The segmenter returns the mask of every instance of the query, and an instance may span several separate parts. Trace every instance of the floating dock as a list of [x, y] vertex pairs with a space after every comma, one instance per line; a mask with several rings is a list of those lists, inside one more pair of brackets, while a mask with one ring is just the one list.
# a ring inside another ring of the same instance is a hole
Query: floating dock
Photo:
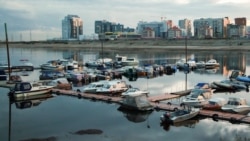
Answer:
[[[238, 114], [228, 113], [220, 111], [216, 111], [206, 110], [201, 109], [199, 113], [200, 116], [204, 116], [209, 117], [216, 121], [220, 119], [229, 121], [232, 123], [243, 123], [250, 124], [250, 117], [246, 115], [242, 115]], [[119, 103], [121, 102], [123, 98], [119, 96], [104, 95], [100, 94], [85, 93], [67, 90], [53, 89], [52, 92], [57, 94], [60, 95], [75, 96], [73, 97], [84, 98], [93, 100], [97, 100], [114, 103]], [[170, 103], [162, 103], [159, 101], [166, 100], [167, 100], [180, 97], [186, 94], [183, 93], [188, 93], [190, 90], [185, 91], [187, 92], [183, 91], [182, 90], [181, 95], [177, 93], [164, 94], [155, 96], [151, 96], [147, 98], [157, 111], [158, 110], [171, 111], [179, 109], [183, 109], [184, 107], [179, 105], [175, 105]]]

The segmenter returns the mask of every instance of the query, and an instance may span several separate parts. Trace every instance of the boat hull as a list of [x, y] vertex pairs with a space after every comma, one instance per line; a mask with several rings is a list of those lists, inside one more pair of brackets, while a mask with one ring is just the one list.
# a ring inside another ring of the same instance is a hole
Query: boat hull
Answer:
[[181, 122], [192, 118], [198, 115], [199, 114], [199, 110], [197, 109], [190, 111], [189, 112], [185, 110], [173, 111], [175, 112], [169, 113], [169, 117], [167, 117], [164, 115], [163, 114], [160, 118], [162, 122], [166, 122], [174, 124], [175, 123]]
[[44, 94], [49, 93], [52, 91], [52, 87], [46, 87], [42, 88], [42, 87], [39, 89], [28, 91], [17, 91], [14, 93], [14, 97], [16, 98], [27, 97], [31, 96], [40, 95]]

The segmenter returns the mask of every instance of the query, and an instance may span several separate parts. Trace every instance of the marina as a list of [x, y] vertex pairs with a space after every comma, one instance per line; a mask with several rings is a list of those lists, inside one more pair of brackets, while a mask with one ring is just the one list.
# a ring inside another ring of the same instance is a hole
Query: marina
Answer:
[[[230, 135], [219, 134], [221, 138], [228, 140], [235, 137], [235, 133], [239, 133], [240, 137], [248, 137], [247, 133], [249, 124], [249, 119], [248, 115], [244, 115], [201, 109], [197, 117], [172, 125], [170, 129], [166, 130], [164, 126], [161, 125], [160, 120], [161, 115], [167, 111], [174, 111], [177, 109], [183, 109], [184, 105], [181, 104], [183, 100], [199, 82], [208, 83], [217, 82], [228, 78], [227, 70], [222, 70], [222, 60], [215, 55], [214, 57], [221, 65], [218, 70], [212, 71], [196, 69], [192, 70], [186, 75], [182, 70], [178, 70], [170, 75], [165, 73], [153, 75], [146, 75], [142, 73], [136, 78], [131, 79], [129, 75], [118, 78], [135, 88], [149, 92], [148, 99], [154, 110], [150, 112], [132, 112], [125, 110], [120, 110], [121, 102], [124, 99], [118, 94], [114, 95], [110, 94], [86, 93], [78, 91], [83, 86], [100, 80], [87, 78], [77, 83], [72, 84], [72, 90], [64, 90], [63, 87], [59, 89], [54, 88], [48, 98], [36, 99], [22, 98], [24, 99], [10, 104], [12, 114], [11, 136], [15, 140], [27, 140], [35, 137], [42, 139], [56, 138], [57, 140], [65, 139], [65, 136], [74, 140], [88, 139], [97, 140], [102, 140], [104, 135], [110, 139], [114, 137], [116, 141], [122, 136], [122, 132], [126, 130], [129, 134], [135, 136], [149, 134], [154, 135], [154, 139], [164, 140], [168, 137], [174, 139], [174, 137], [169, 137], [169, 133], [177, 135], [187, 134], [195, 132], [201, 133], [197, 137], [208, 140], [214, 140], [215, 138], [207, 134], [208, 128], [213, 127], [210, 132], [214, 137], [221, 129], [230, 128]], [[6, 140], [8, 134], [3, 128], [8, 129], [8, 112], [5, 111], [8, 109], [8, 96], [9, 88], [13, 88], [14, 84], [6, 84], [6, 81], [1, 81], [0, 84], [2, 92], [1, 104], [5, 110], [1, 111], [6, 122], [0, 126], [2, 135], [1, 139]], [[250, 93], [241, 88], [239, 91], [232, 92], [228, 91], [215, 91], [212, 97], [222, 97], [226, 98], [231, 96], [244, 97], [249, 101], [250, 99], [246, 96]], [[40, 68], [33, 71], [28, 72], [28, 76], [21, 76], [22, 80], [29, 81], [47, 82], [50, 80], [39, 80]], [[104, 132], [100, 135], [78, 136], [68, 133], [70, 132], [76, 132], [81, 130], [100, 130]], [[152, 60], [148, 61], [151, 55], [146, 55], [141, 62], [138, 55], [140, 63], [144, 64], [153, 63]], [[51, 59], [61, 58], [61, 51], [51, 54], [47, 52], [43, 55], [55, 56]], [[38, 128], [34, 129], [32, 134], [20, 129], [27, 128], [33, 128], [34, 123]], [[35, 66], [48, 60], [36, 60], [37, 62], [32, 62]], [[244, 74], [250, 74], [248, 68], [245, 68]], [[23, 73], [21, 72], [14, 72], [15, 76]], [[186, 127], [187, 124], [191, 124], [193, 128]], [[119, 53], [111, 53], [110, 56], [114, 56]], [[126, 137], [133, 141], [135, 137]], [[201, 51], [197, 57], [204, 55]], [[226, 65], [229, 69], [234, 66]], [[239, 57], [233, 57], [231, 54], [230, 58], [241, 58]], [[171, 59], [168, 59], [170, 63], [174, 63]], [[166, 58], [161, 55], [156, 55], [162, 58]], [[162, 63], [156, 61], [157, 65]], [[31, 123], [28, 119], [33, 119]], [[171, 58], [170, 54], [166, 54]], [[202, 58], [199, 60], [207, 60]], [[48, 126], [52, 129], [47, 129]], [[239, 126], [242, 129], [238, 130]], [[237, 67], [241, 70], [243, 68]]]

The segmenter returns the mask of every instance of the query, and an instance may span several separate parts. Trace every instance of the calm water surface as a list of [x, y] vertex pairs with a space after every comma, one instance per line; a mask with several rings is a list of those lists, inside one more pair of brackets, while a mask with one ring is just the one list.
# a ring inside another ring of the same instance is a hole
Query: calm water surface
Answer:
[[[45, 139], [49, 138], [59, 141], [81, 141], [85, 140], [98, 141], [150, 141], [154, 140], [161, 141], [165, 140], [186, 141], [243, 141], [250, 140], [250, 128], [248, 124], [233, 124], [227, 121], [220, 121], [216, 122], [209, 118], [198, 118], [172, 126], [160, 126], [160, 117], [165, 111], [154, 111], [151, 113], [130, 113], [119, 111], [119, 105], [115, 104], [72, 97], [54, 95], [54, 97], [43, 100], [39, 105], [24, 109], [19, 109], [14, 102], [10, 108], [7, 94], [9, 90], [5, 88], [0, 88], [0, 122], [0, 141], [8, 140], [15, 141], [37, 139]], [[197, 70], [190, 72], [187, 76], [187, 83], [185, 80], [186, 76], [181, 70], [173, 75], [165, 75], [149, 79], [143, 78], [139, 78], [135, 81], [129, 81], [123, 76], [123, 80], [135, 87], [142, 89], [149, 89], [150, 95], [154, 95], [183, 90], [187, 87], [192, 89], [197, 82], [212, 82], [227, 79], [229, 70], [236, 69], [244, 71], [246, 74], [250, 74], [249, 63], [250, 57], [248, 52], [223, 52], [219, 51], [209, 52], [188, 52], [188, 57], [206, 61], [211, 58], [216, 59], [221, 65], [219, 69], [213, 70]], [[82, 62], [92, 59], [99, 58], [101, 53], [90, 50], [51, 50], [23, 48], [25, 49], [10, 48], [11, 64], [15, 65], [20, 63], [19, 59], [29, 59], [31, 63], [37, 66], [51, 59], [70, 58], [74, 58]], [[111, 51], [104, 51], [104, 56], [112, 58], [117, 54], [137, 57], [141, 62], [141, 64], [150, 63], [173, 63], [179, 59], [185, 57], [185, 51], [171, 51], [167, 52], [157, 51], [153, 52], [141, 51], [133, 51], [121, 52], [115, 50]], [[243, 91], [235, 93], [224, 92], [222, 93], [215, 93], [213, 97], [228, 97], [232, 96], [243, 97], [250, 103], [249, 93]], [[99, 134], [85, 134], [79, 135], [74, 133], [81, 130], [87, 130], [90, 129], [97, 129], [103, 131]], [[38, 80], [39, 70], [36, 70], [26, 77], [22, 79], [31, 81]], [[0, 60], [6, 60], [6, 48], [0, 48]], [[183, 98], [171, 100], [174, 103], [179, 103]], [[11, 107], [11, 120], [9, 123], [9, 110]]]

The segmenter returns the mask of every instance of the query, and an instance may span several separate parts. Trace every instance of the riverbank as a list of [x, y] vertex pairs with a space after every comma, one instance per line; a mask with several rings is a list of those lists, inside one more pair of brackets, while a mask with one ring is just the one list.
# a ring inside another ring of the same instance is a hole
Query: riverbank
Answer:
[[[193, 50], [250, 50], [250, 40], [248, 39], [235, 40], [223, 39], [211, 39], [203, 40], [189, 39], [186, 41], [183, 39], [174, 40], [152, 39], [147, 39], [142, 40], [121, 40], [103, 41], [102, 45], [102, 42], [98, 40], [78, 41], [48, 41], [44, 42], [40, 41], [24, 42], [11, 42], [9, 43], [9, 47], [22, 47], [20, 48], [27, 47], [43, 48], [60, 49], [73, 49], [90, 48], [95, 50], [100, 50], [103, 45], [104, 49], [117, 49], [121, 50], [134, 49], [148, 49], [146, 50], [155, 49], [174, 50], [179, 49], [183, 49], [187, 44], [187, 48]], [[1, 47], [6, 47], [6, 43], [1, 41], [0, 46]]]

